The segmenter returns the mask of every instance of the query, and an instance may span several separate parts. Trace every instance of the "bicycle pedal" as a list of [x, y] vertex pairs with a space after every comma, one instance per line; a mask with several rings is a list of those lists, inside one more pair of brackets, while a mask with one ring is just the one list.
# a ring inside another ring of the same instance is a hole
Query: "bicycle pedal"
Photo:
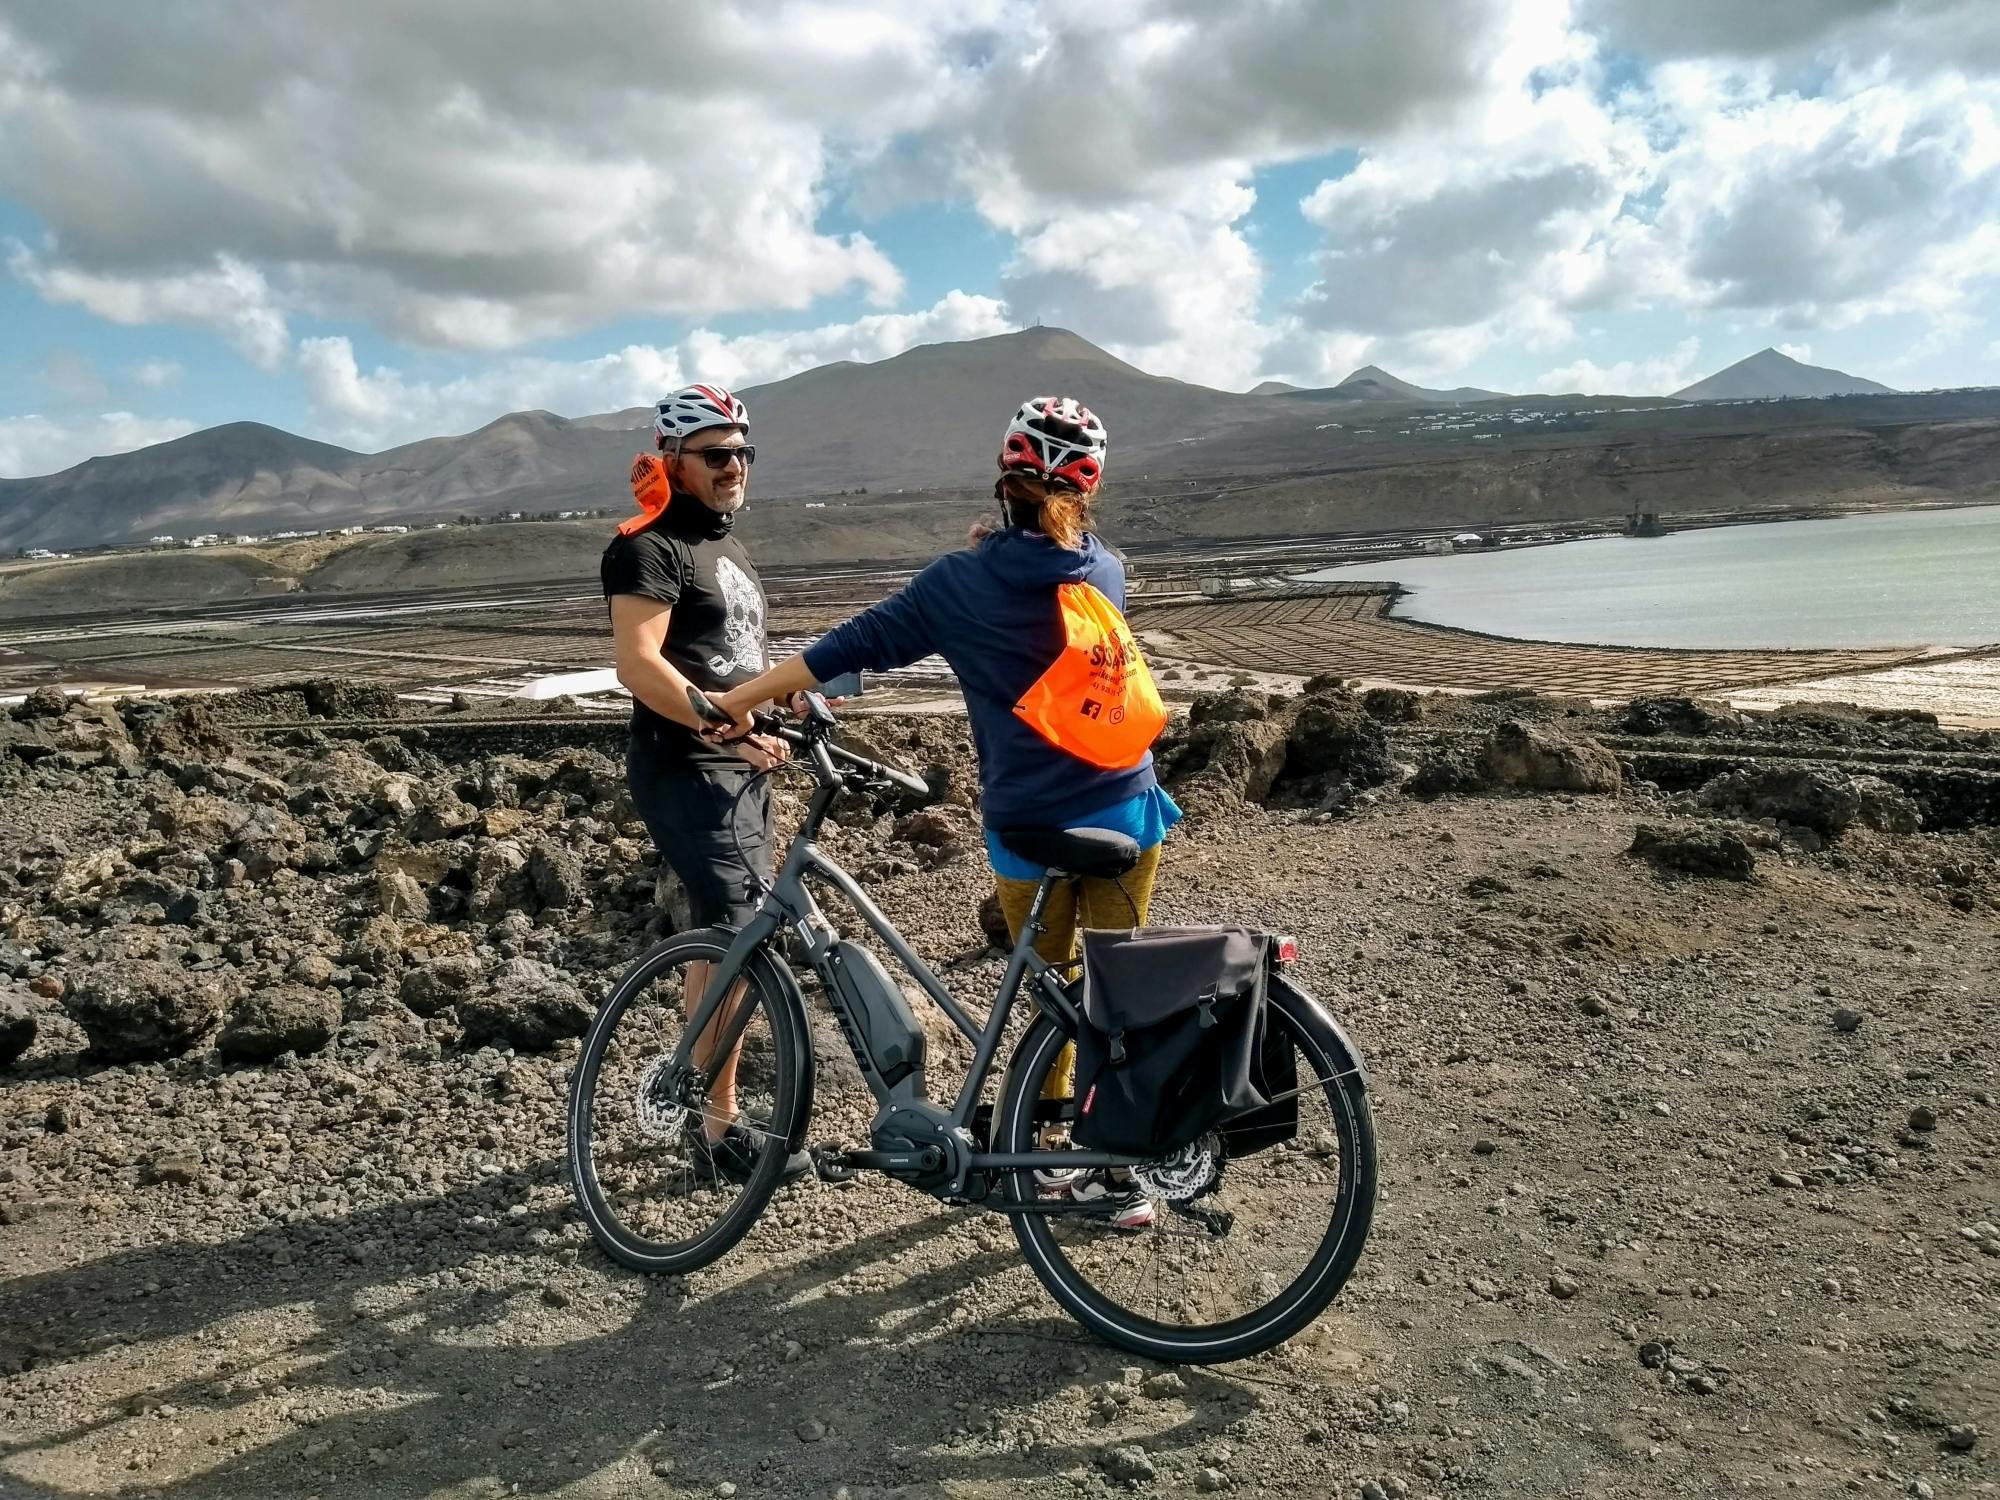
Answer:
[[863, 1169], [850, 1164], [848, 1151], [831, 1143], [817, 1143], [809, 1149], [817, 1177], [824, 1183], [835, 1186], [849, 1186], [862, 1175]]

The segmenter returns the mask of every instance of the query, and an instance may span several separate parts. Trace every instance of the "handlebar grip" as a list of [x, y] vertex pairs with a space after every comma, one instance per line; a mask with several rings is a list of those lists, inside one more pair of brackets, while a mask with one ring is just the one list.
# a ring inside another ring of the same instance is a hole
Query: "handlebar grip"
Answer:
[[[821, 741], [832, 758], [919, 796], [928, 796], [931, 790], [922, 778]], [[811, 742], [807, 735], [776, 714], [761, 712], [751, 715], [754, 732], [782, 739], [795, 747], [806, 748]], [[734, 723], [699, 689], [691, 685], [687, 689], [690, 704], [697, 718], [710, 725], [728, 726]], [[833, 718], [829, 713], [825, 720], [830, 726]]]
[[[778, 715], [759, 711], [751, 716], [753, 732], [782, 739], [795, 746], [805, 745], [805, 736]], [[697, 717], [706, 723], [720, 727], [733, 726], [734, 721], [724, 713], [697, 687], [690, 685], [687, 690], [690, 704]]]
[[707, 723], [717, 725], [729, 725], [732, 721], [722, 711], [717, 708], [699, 688], [691, 685], [686, 689], [689, 702], [697, 718]]

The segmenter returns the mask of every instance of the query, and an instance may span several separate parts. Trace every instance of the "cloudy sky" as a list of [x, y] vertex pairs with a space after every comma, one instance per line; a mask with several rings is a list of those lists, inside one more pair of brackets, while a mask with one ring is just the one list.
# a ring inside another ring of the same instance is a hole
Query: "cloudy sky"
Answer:
[[1200, 0], [738, 0], [607, 0], [566, 8], [525, 0], [214, 0], [134, 11], [115, 0], [0, 0], [0, 476], [32, 473], [245, 417], [365, 450], [474, 426], [522, 406], [579, 414], [637, 404], [689, 378], [749, 385], [835, 358], [878, 359], [917, 343], [1059, 323], [1155, 372], [1234, 390], [1268, 377], [1326, 385], [1367, 361], [1425, 383], [1663, 393], [1768, 344], [1905, 388], [2000, 382], [2000, 7], [1991, 0]]

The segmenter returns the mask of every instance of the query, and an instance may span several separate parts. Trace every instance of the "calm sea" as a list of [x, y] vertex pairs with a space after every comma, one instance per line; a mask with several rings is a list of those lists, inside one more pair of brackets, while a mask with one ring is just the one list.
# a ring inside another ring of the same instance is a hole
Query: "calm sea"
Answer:
[[1680, 648], [1791, 648], [1930, 645], [1971, 646], [2000, 643], [2000, 505], [1973, 508], [1702, 529], [1651, 539], [1608, 538], [1490, 553], [1400, 559], [1327, 569], [1307, 576], [1314, 579], [1378, 579], [1399, 581], [1413, 592], [1396, 606], [1399, 616], [1504, 636], [1556, 641]]

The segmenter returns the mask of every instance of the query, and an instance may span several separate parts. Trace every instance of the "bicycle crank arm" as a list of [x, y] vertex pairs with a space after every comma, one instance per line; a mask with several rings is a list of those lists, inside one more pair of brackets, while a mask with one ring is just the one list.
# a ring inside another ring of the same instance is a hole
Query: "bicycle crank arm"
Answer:
[[934, 1147], [907, 1151], [854, 1150], [830, 1154], [826, 1159], [827, 1165], [837, 1172], [879, 1171], [891, 1174], [937, 1172], [944, 1166], [943, 1153]]
[[1143, 1158], [1104, 1152], [1068, 1150], [1059, 1151], [1044, 1150], [1024, 1153], [972, 1153], [967, 1162], [972, 1170], [1010, 1170], [1033, 1169], [1054, 1170], [1108, 1168], [1129, 1168], [1143, 1163]]
[[1090, 1216], [1107, 1220], [1116, 1209], [1123, 1207], [1128, 1200], [1121, 1199], [1115, 1202], [1083, 1202], [1054, 1200], [1026, 1203], [1015, 1201], [984, 1201], [973, 1206], [1008, 1215], [1067, 1215]]

